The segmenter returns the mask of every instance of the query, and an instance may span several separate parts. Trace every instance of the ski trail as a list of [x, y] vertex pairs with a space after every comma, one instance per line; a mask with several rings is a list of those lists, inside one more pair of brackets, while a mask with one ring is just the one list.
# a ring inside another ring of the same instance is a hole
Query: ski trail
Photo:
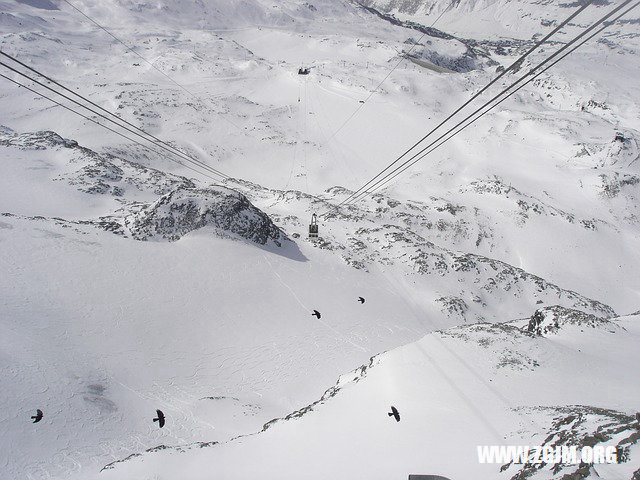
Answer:
[[317, 319], [317, 321], [333, 332], [345, 341], [355, 347], [366, 353], [367, 351], [365, 348], [357, 344], [349, 339], [343, 334], [342, 334], [338, 331], [320, 319]]
[[[282, 285], [287, 288], [294, 298], [303, 309], [307, 312], [312, 310], [303, 303], [296, 294], [291, 288], [281, 277], [268, 259], [265, 254], [261, 254], [269, 266], [272, 272], [277, 278]], [[357, 344], [348, 338], [343, 334], [320, 319], [316, 320], [323, 325], [328, 329], [337, 335], [341, 339], [355, 347], [366, 353], [367, 351], [365, 348]]]
[[[323, 143], [326, 147], [334, 162], [334, 165], [341, 163], [348, 169], [354, 184], [354, 185], [358, 183], [358, 179], [350, 164], [340, 150], [338, 152], [341, 158], [341, 162], [338, 161], [331, 146], [327, 136], [316, 115], [314, 115], [314, 121], [315, 121], [322, 139]], [[329, 124], [328, 118], [323, 109], [321, 99], [317, 98], [317, 89], [312, 89], [313, 94], [310, 98], [310, 102], [313, 108], [314, 112], [319, 112], [323, 117], [325, 124]], [[316, 95], [315, 101], [313, 95]]]
[[[296, 127], [296, 135], [290, 171], [289, 177], [285, 185], [284, 191], [288, 189], [291, 182], [296, 165], [296, 156], [300, 139], [300, 112], [301, 106], [298, 104], [297, 112]], [[298, 81], [298, 103], [300, 102], [300, 81]], [[289, 110], [291, 114], [291, 108], [289, 105]]]
[[305, 305], [287, 283], [283, 280], [279, 274], [274, 268], [272, 264], [268, 259], [265, 254], [261, 254], [269, 266], [272, 272], [277, 278], [282, 285], [287, 288], [299, 305], [306, 311], [310, 311], [311, 309]]

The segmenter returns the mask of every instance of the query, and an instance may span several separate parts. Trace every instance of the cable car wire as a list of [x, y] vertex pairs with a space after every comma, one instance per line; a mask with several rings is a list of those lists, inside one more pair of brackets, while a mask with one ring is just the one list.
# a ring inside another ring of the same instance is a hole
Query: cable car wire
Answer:
[[[184, 86], [179, 83], [137, 52], [130, 46], [120, 39], [105, 27], [79, 9], [67, 0], [61, 0], [71, 7], [114, 39], [128, 50], [134, 54], [147, 64], [157, 71], [181, 89], [194, 98], [198, 100], [203, 100]], [[233, 126], [238, 130], [243, 131], [243, 129], [230, 120], [225, 118], [223, 114], [219, 114], [220, 118]]]
[[[395, 65], [369, 94], [364, 101], [362, 101], [354, 111], [340, 126], [339, 128], [330, 135], [329, 140], [335, 137], [347, 124], [352, 118], [354, 118], [375, 93], [379, 90], [382, 85], [399, 66], [407, 59], [409, 55], [428, 33], [424, 31], [421, 36], [406, 53], [405, 56], [401, 56], [400, 60]], [[431, 29], [449, 9], [455, 0], [452, 0], [448, 7], [436, 18], [429, 28]]]
[[[134, 130], [117, 122], [110, 118], [66, 95], [18, 70], [5, 63], [0, 61], [0, 65], [35, 83], [85, 109], [115, 125], [170, 153], [198, 166], [203, 169], [208, 171], [223, 178], [229, 178], [229, 176], [192, 157], [178, 150], [154, 136], [137, 127], [133, 126]], [[112, 116], [116, 118], [120, 121], [124, 121], [119, 117], [113, 113], [106, 111]], [[77, 94], [76, 95], [92, 104], [94, 103]], [[0, 52], [3, 55], [12, 58], [4, 52]], [[136, 129], [144, 134], [138, 133]], [[147, 138], [145, 135], [153, 139]], [[39, 75], [44, 76], [38, 72]]]
[[612, 23], [614, 23], [639, 5], [639, 1], [615, 19], [592, 34], [541, 71], [532, 77], [523, 84], [483, 112], [436, 145], [396, 173], [388, 177], [382, 182], [367, 192], [370, 194], [381, 188], [386, 184], [402, 173], [443, 144], [479, 119], [487, 113], [492, 110], [506, 100], [511, 96], [533, 81], [567, 56], [572, 53], [585, 43], [601, 33]]
[[[16, 58], [0, 50], [0, 55], [4, 56], [23, 67], [27, 69], [75, 96], [122, 122], [136, 130], [152, 138], [154, 140], [146, 140], [159, 143], [172, 150], [175, 154], [192, 161], [197, 162], [202, 164], [203, 168], [209, 168], [214, 169], [203, 162], [192, 157], [173, 146], [124, 119], [118, 115], [104, 108], [82, 95], [63, 85], [50, 77], [30, 66], [20, 61]], [[226, 175], [216, 170], [215, 172], [218, 174]]]
[[165, 158], [216, 182], [219, 180], [190, 166], [183, 163], [161, 152], [159, 152], [148, 146], [143, 144], [138, 141], [127, 136], [81, 113], [51, 98], [44, 94], [5, 75], [0, 72], [0, 77], [4, 78], [9, 81], [27, 90], [32, 92], [41, 97], [77, 115], [130, 141], [148, 150], [153, 152], [161, 157]]
[[71, 98], [42, 83], [6, 64], [0, 62], [1, 65], [59, 95], [117, 125], [152, 143], [156, 143], [160, 147], [188, 161], [197, 163], [200, 167], [210, 171], [214, 174], [225, 177], [229, 176], [192, 157], [173, 146], [152, 135], [122, 118], [114, 113], [107, 110], [81, 95], [68, 88], [39, 71], [21, 62], [14, 57], [0, 50], [0, 55], [4, 56], [60, 87], [86, 102], [103, 111], [119, 121], [124, 123], [130, 126], [134, 129], [151, 138], [147, 138], [119, 124], [115, 121], [106, 117]]
[[[532, 68], [523, 76], [504, 89], [497, 95], [487, 102], [464, 119], [421, 150], [392, 171], [376, 182], [365, 190], [344, 201], [339, 205], [351, 203], [379, 188], [389, 180], [392, 175], [395, 179], [395, 173], [410, 167], [425, 156], [431, 151], [424, 153], [431, 147], [485, 108], [506, 93], [507, 95], [500, 103], [531, 81], [531, 79], [516, 90], [508, 92], [513, 88], [543, 66], [568, 49], [582, 38], [607, 20], [612, 16], [629, 4], [633, 0], [627, 0], [603, 17], [587, 28], [543, 61]], [[607, 24], [605, 28], [616, 21], [637, 6], [634, 5], [618, 17], [614, 21]], [[576, 49], [576, 47], [543, 70], [547, 70]], [[490, 109], [479, 115], [475, 120], [473, 120], [470, 124], [488, 113]], [[446, 141], [459, 133], [462, 129], [445, 139]], [[541, 75], [542, 71], [535, 76]]]
[[525, 58], [526, 58], [578, 15], [584, 11], [594, 0], [586, 0], [586, 3], [564, 20], [555, 28], [535, 44], [508, 67], [486, 85], [436, 126], [380, 172], [339, 204], [339, 206], [344, 204], [357, 195], [391, 168], [442, 126], [504, 76], [521, 65]]

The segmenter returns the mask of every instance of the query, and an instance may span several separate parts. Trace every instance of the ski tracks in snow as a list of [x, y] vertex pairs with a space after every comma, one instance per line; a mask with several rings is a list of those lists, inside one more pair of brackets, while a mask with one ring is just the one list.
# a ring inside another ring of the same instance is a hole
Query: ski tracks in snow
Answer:
[[[293, 297], [302, 308], [305, 313], [309, 314], [312, 310], [303, 303], [294, 291], [282, 278], [275, 269], [265, 254], [261, 254], [269, 266], [274, 275], [283, 286], [290, 292]], [[317, 319], [317, 322], [320, 323], [335, 334], [337, 335], [337, 337], [356, 348], [364, 352], [368, 352], [365, 348], [349, 339], [346, 335], [340, 332], [325, 322], [321, 319]]]

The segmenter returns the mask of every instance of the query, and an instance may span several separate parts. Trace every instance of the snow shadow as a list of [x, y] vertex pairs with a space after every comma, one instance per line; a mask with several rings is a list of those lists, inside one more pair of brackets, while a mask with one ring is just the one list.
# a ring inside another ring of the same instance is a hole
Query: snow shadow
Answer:
[[273, 244], [264, 245], [255, 243], [251, 243], [264, 251], [287, 258], [299, 262], [305, 262], [309, 260], [301, 251], [296, 243], [290, 239], [285, 239], [282, 244], [281, 248]]

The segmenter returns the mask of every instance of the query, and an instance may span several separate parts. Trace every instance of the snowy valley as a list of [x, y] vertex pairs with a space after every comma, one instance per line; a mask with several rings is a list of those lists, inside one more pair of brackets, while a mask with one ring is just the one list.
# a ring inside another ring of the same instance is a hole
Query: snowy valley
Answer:
[[[409, 474], [437, 474], [452, 479], [640, 479], [640, 373], [640, 12], [637, 8], [378, 191], [343, 206], [345, 200], [499, 74], [582, 4], [525, 0], [359, 0], [192, 0], [186, 1], [0, 0], [0, 50], [221, 173], [222, 178], [157, 149], [149, 150], [97, 125], [96, 113], [80, 117], [12, 82], [10, 78], [76, 109], [80, 108], [3, 66], [0, 79], [0, 479], [391, 479], [406, 479]], [[620, 451], [617, 465], [479, 464], [477, 445], [615, 445]], [[622, 1], [597, 0], [470, 107], [477, 107]], [[319, 214], [319, 240], [307, 238], [311, 214]], [[167, 416], [163, 429], [151, 420], [157, 408]], [[400, 423], [386, 415], [392, 404], [400, 410]], [[45, 412], [42, 422], [29, 423], [37, 408]]]

